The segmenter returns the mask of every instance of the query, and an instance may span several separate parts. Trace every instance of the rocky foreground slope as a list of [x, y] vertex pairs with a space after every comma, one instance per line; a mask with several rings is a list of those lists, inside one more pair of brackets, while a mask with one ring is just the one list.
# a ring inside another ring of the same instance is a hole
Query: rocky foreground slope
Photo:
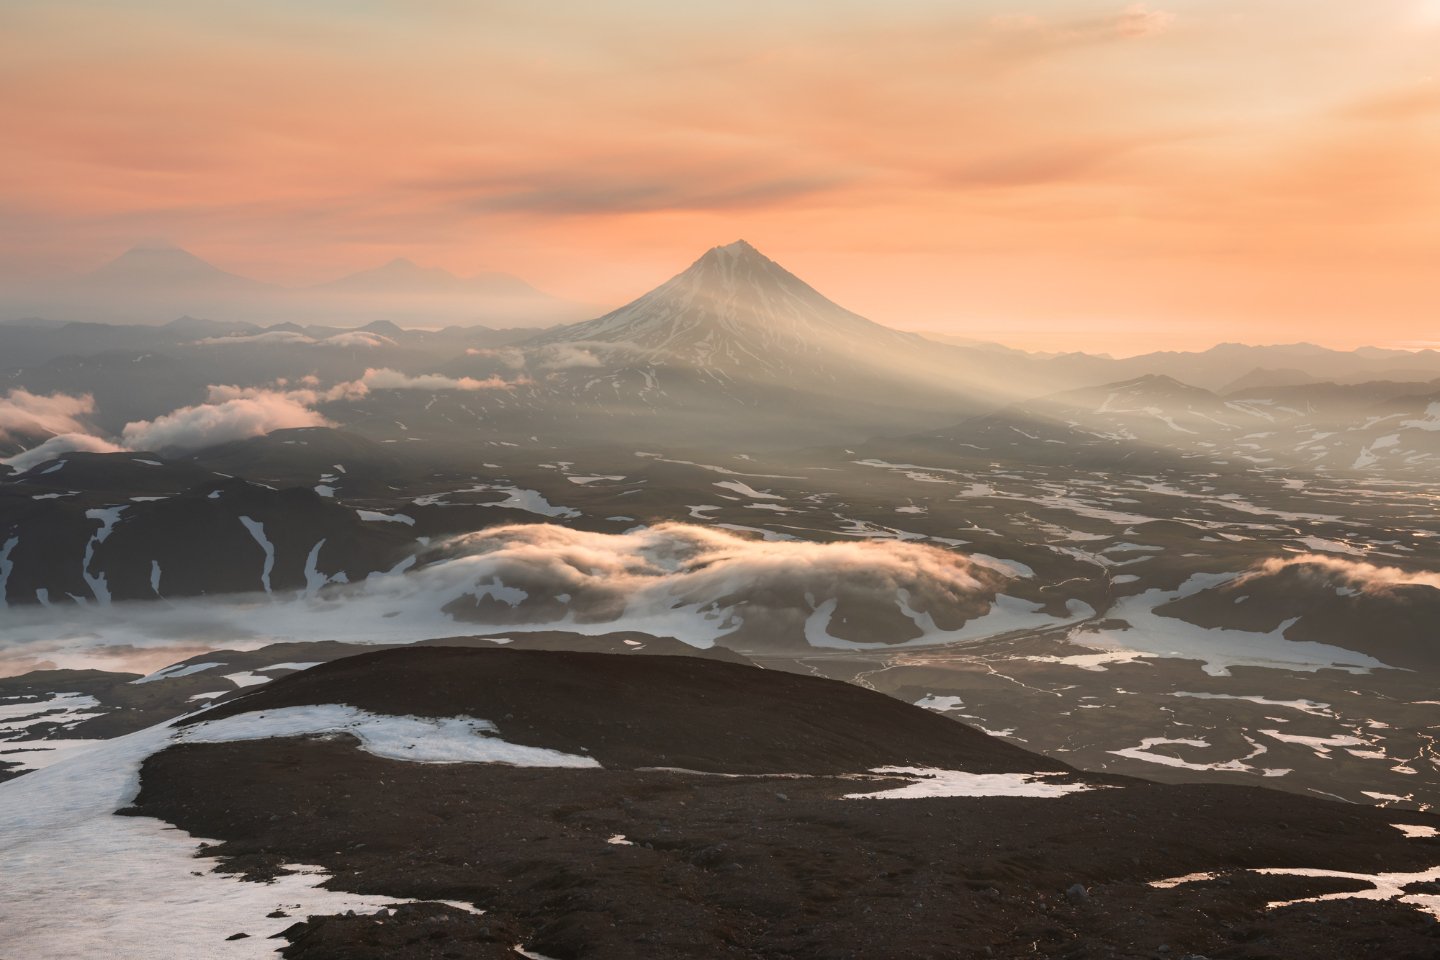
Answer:
[[[1160, 784], [1080, 773], [942, 717], [854, 686], [714, 660], [430, 646], [347, 657], [284, 677], [171, 727], [141, 767], [140, 789], [127, 813], [162, 820], [210, 841], [201, 852], [251, 882], [286, 876], [294, 863], [317, 865], [332, 875], [327, 886], [396, 905], [328, 916], [286, 911], [214, 932], [215, 956], [288, 923], [276, 945], [290, 958], [951, 957], [1433, 957], [1440, 948], [1440, 848], [1434, 816], [1344, 805], [1247, 787]], [[57, 771], [59, 765], [0, 788], [0, 794]]]

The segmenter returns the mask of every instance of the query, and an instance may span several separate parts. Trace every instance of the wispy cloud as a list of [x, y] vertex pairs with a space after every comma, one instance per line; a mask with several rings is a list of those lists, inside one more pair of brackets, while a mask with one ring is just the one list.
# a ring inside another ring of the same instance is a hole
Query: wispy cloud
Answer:
[[[95, 452], [192, 450], [266, 434], [279, 429], [333, 425], [318, 408], [325, 404], [360, 399], [377, 390], [420, 391], [477, 391], [512, 390], [531, 381], [522, 376], [513, 379], [456, 377], [434, 374], [411, 375], [389, 368], [367, 368], [359, 378], [325, 387], [315, 378], [253, 386], [209, 385], [205, 402], [182, 407], [152, 419], [127, 422], [117, 442], [100, 436], [85, 421], [83, 416], [94, 412], [93, 397], [58, 394], [46, 397], [16, 389], [0, 401], [0, 438], [13, 434], [24, 437], [58, 436], [4, 462], [17, 471], [74, 450]], [[579, 355], [555, 355], [560, 364], [582, 364], [585, 359]]]
[[1384, 593], [1403, 586], [1425, 586], [1440, 590], [1440, 573], [1425, 571], [1408, 571], [1394, 566], [1383, 566], [1321, 554], [1302, 554], [1291, 557], [1268, 559], [1252, 572], [1239, 579], [1237, 583], [1289, 570], [1329, 583], [1346, 586], [1368, 593]]
[[67, 454], [78, 452], [99, 453], [121, 452], [124, 448], [117, 444], [96, 436], [80, 433], [64, 433], [50, 438], [46, 441], [8, 458], [0, 459], [0, 463], [8, 466], [16, 473], [23, 472], [47, 462], [61, 458]]
[[13, 437], [34, 438], [61, 434], [90, 433], [85, 421], [87, 416], [94, 412], [95, 406], [93, 396], [56, 393], [49, 395], [38, 395], [22, 388], [17, 388], [0, 397], [0, 440]]
[[153, 420], [136, 421], [126, 424], [122, 432], [123, 444], [130, 449], [160, 451], [176, 448], [191, 450], [266, 434], [279, 429], [329, 425], [329, 421], [296, 397], [280, 391], [252, 390], [227, 393], [224, 388], [212, 388], [212, 398], [225, 397], [219, 401], [180, 408]]
[[511, 390], [527, 381], [522, 379], [508, 380], [498, 377], [479, 379], [468, 377], [453, 377], [437, 374], [410, 375], [388, 368], [368, 368], [360, 378], [337, 385], [324, 394], [324, 399], [333, 400], [362, 397], [375, 390], [428, 391], [474, 391]]

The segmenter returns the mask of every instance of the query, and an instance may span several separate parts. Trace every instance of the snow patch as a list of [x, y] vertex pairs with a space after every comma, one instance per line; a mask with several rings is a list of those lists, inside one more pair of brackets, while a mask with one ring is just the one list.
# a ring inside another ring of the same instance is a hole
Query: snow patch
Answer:
[[172, 665], [130, 682], [133, 685], [143, 684], [168, 679], [175, 679], [188, 676], [224, 666], [224, 662], [203, 662]]
[[463, 716], [440, 718], [384, 715], [341, 704], [290, 707], [237, 715], [181, 728], [175, 740], [185, 743], [212, 743], [331, 734], [350, 734], [358, 739], [364, 752], [390, 759], [429, 763], [493, 763], [532, 767], [599, 768], [595, 759], [544, 748], [513, 744], [498, 738], [495, 726], [486, 720]]
[[[72, 752], [43, 769], [0, 785], [0, 872], [7, 890], [0, 900], [0, 922], [7, 956], [34, 958], [105, 956], [106, 960], [189, 960], [196, 957], [274, 960], [276, 943], [268, 939], [307, 914], [371, 913], [397, 901], [392, 897], [366, 897], [323, 890], [324, 874], [291, 874], [266, 884], [243, 882], [228, 875], [204, 872], [206, 863], [196, 859], [198, 841], [156, 819], [113, 815], [133, 802], [139, 787], [138, 770], [143, 759], [167, 745], [173, 730], [159, 726]], [[232, 942], [225, 938], [241, 930], [251, 936]], [[265, 916], [282, 908], [286, 917]]]
[[95, 548], [108, 538], [126, 507], [119, 506], [115, 507], [88, 509], [85, 514], [88, 519], [99, 520], [101, 525], [92, 535], [85, 548], [82, 570], [82, 575], [97, 602], [106, 606], [112, 601], [105, 573], [93, 575], [90, 570]]
[[759, 491], [740, 481], [729, 480], [716, 482], [714, 486], [729, 490], [751, 499], [784, 500], [781, 496], [765, 491]]
[[413, 526], [415, 522], [414, 518], [403, 514], [388, 514], [376, 511], [360, 509], [356, 513], [362, 521], [377, 522], [395, 522]]
[[239, 520], [244, 526], [264, 552], [264, 560], [261, 576], [261, 581], [264, 592], [268, 595], [272, 594], [271, 583], [271, 575], [275, 561], [275, 547], [266, 536], [263, 524], [247, 516], [239, 516]]
[[235, 673], [224, 675], [224, 678], [230, 680], [238, 686], [243, 688], [262, 684], [270, 682], [273, 678], [267, 677], [251, 671], [243, 671]]
[[1064, 773], [1014, 773], [984, 774], [925, 767], [888, 766], [871, 769], [870, 773], [909, 779], [910, 783], [904, 786], [871, 793], [846, 794], [844, 799], [916, 799], [934, 797], [1015, 797], [1050, 798], [1096, 789], [1094, 785], [1076, 782], [1056, 782], [1055, 778], [1071, 776]]

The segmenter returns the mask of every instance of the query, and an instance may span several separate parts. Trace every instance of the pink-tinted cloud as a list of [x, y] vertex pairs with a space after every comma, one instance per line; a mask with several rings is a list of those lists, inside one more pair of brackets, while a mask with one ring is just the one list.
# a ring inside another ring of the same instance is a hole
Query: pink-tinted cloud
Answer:
[[[136, 421], [126, 424], [122, 432], [123, 443], [130, 449], [160, 451], [175, 448], [190, 450], [262, 435], [278, 429], [329, 425], [327, 420], [296, 397], [280, 391], [236, 391], [235, 395], [221, 401], [181, 408], [151, 420]], [[227, 396], [226, 391], [235, 388], [212, 388], [212, 396]]]
[[[957, 553], [919, 544], [890, 541], [848, 541], [828, 543], [753, 540], [711, 527], [667, 522], [617, 535], [578, 530], [553, 524], [510, 525], [461, 536], [436, 545], [441, 560], [418, 573], [425, 588], [455, 597], [447, 609], [459, 617], [493, 623], [541, 623], [550, 622], [663, 624], [676, 635], [710, 642], [722, 635], [742, 646], [799, 645], [885, 636], [885, 643], [898, 643], [960, 629], [967, 621], [987, 614], [1005, 578]], [[856, 629], [863, 620], [872, 630]]]
[[1440, 573], [1425, 571], [1409, 571], [1391, 566], [1383, 566], [1323, 554], [1302, 554], [1290, 557], [1268, 559], [1242, 578], [1237, 583], [1265, 575], [1272, 575], [1288, 569], [1296, 569], [1327, 582], [1369, 593], [1382, 593], [1401, 586], [1426, 586], [1440, 590]]
[[74, 452], [107, 453], [121, 452], [124, 448], [102, 438], [82, 433], [64, 433], [52, 437], [40, 444], [8, 458], [0, 459], [0, 464], [7, 464], [15, 473], [23, 472], [41, 464]]
[[94, 396], [62, 394], [39, 395], [18, 387], [0, 398], [0, 440], [15, 437], [42, 437], [60, 434], [89, 433], [84, 418], [95, 411]]

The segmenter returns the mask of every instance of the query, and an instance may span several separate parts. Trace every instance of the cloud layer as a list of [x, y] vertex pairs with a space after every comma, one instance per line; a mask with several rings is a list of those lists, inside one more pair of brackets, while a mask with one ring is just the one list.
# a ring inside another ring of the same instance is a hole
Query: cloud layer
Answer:
[[1262, 576], [1274, 575], [1291, 569], [1325, 583], [1347, 587], [1357, 591], [1375, 594], [1384, 593], [1403, 586], [1426, 586], [1440, 590], [1440, 573], [1424, 571], [1408, 571], [1392, 566], [1384, 566], [1327, 555], [1315, 554], [1302, 554], [1289, 557], [1268, 559], [1251, 572], [1238, 579], [1237, 586]]
[[346, 331], [318, 339], [297, 331], [267, 330], [260, 333], [207, 338], [196, 341], [197, 345], [210, 346], [272, 345], [370, 349], [382, 347], [393, 347], [397, 345], [394, 339], [374, 332], [358, 330]]
[[918, 544], [892, 541], [774, 542], [751, 540], [711, 527], [666, 523], [616, 536], [545, 524], [504, 526], [452, 539], [438, 548], [443, 560], [425, 569], [420, 575], [449, 585], [455, 595], [445, 609], [458, 618], [491, 624], [596, 623], [658, 624], [657, 632], [747, 648], [823, 646], [851, 643], [898, 644], [959, 630], [965, 623], [988, 612], [1004, 578], [954, 553]]
[[126, 658], [145, 669], [172, 662], [179, 656], [142, 651], [194, 643], [248, 649], [284, 640], [384, 643], [488, 632], [554, 628], [589, 635], [628, 630], [673, 637], [700, 648], [719, 644], [743, 650], [790, 650], [946, 642], [1015, 629], [1053, 625], [1056, 621], [1028, 608], [1021, 619], [1013, 614], [1023, 604], [999, 593], [1007, 578], [954, 552], [902, 541], [774, 542], [751, 540], [712, 528], [669, 523], [612, 535], [540, 523], [502, 526], [439, 543], [406, 572], [377, 575], [357, 584], [332, 584], [313, 597], [284, 598], [246, 594], [167, 601], [0, 609], [0, 625], [9, 647], [0, 653], [0, 675], [46, 664], [77, 668]]
[[[313, 376], [296, 383], [281, 381], [269, 386], [210, 385], [205, 402], [183, 407], [150, 420], [130, 421], [122, 429], [119, 443], [97, 436], [83, 418], [95, 411], [94, 397], [59, 394], [44, 397], [19, 388], [0, 398], [0, 439], [51, 437], [49, 441], [2, 462], [20, 471], [69, 451], [114, 452], [126, 450], [190, 450], [262, 435], [278, 429], [334, 425], [316, 407], [329, 403], [363, 398], [375, 390], [422, 391], [479, 391], [510, 390], [531, 381], [522, 376], [510, 381], [497, 376], [481, 379], [430, 374], [411, 375], [389, 368], [367, 368], [359, 378], [324, 388]], [[554, 356], [559, 365], [586, 365], [588, 354], [580, 351]], [[356, 331], [355, 345], [369, 345], [371, 334]], [[288, 342], [289, 334], [283, 334], [279, 342]]]
[[507, 381], [497, 377], [491, 377], [481, 380], [468, 377], [455, 378], [437, 374], [410, 375], [390, 368], [368, 368], [359, 379], [338, 385], [326, 394], [328, 399], [337, 399], [364, 396], [372, 390], [459, 391], [508, 390], [523, 381]]
[[106, 453], [122, 452], [124, 448], [102, 438], [82, 433], [66, 433], [55, 436], [36, 446], [8, 458], [0, 459], [0, 464], [6, 464], [18, 474], [48, 461], [57, 459], [68, 453], [77, 452]]
[[83, 419], [95, 411], [94, 398], [89, 394], [76, 396], [60, 393], [44, 396], [36, 394], [22, 388], [15, 388], [0, 398], [0, 441], [15, 437], [30, 438], [90, 432]]
[[211, 393], [220, 401], [180, 408], [153, 420], [136, 421], [126, 424], [122, 433], [123, 444], [130, 449], [160, 451], [172, 448], [192, 450], [226, 442], [260, 436], [278, 429], [329, 425], [326, 418], [292, 395], [279, 391], [213, 387]]

